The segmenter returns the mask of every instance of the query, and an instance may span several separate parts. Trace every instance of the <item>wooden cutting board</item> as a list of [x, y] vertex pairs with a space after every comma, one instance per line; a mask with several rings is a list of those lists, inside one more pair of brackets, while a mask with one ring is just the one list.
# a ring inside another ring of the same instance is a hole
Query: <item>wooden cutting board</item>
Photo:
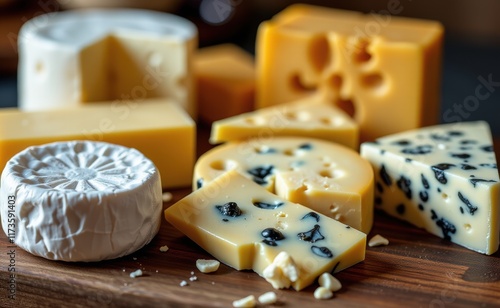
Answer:
[[[273, 290], [270, 284], [251, 271], [236, 271], [222, 264], [217, 273], [205, 274], [198, 272], [195, 266], [196, 259], [212, 257], [164, 220], [160, 232], [151, 243], [136, 253], [119, 259], [95, 263], [70, 263], [50, 261], [32, 255], [15, 246], [10, 246], [4, 233], [0, 231], [0, 307], [231, 307], [234, 300], [253, 294], [257, 296]], [[406, 223], [399, 221], [376, 211], [374, 228], [367, 238], [379, 233], [390, 240], [389, 246], [367, 248], [366, 260], [335, 275], [344, 286], [332, 299], [324, 301], [314, 299], [313, 294], [316, 284], [300, 292], [292, 290], [276, 290], [279, 300], [278, 307], [322, 307], [332, 305], [345, 307], [500, 307], [500, 252], [487, 256], [474, 252], [431, 235]], [[11, 259], [7, 252], [15, 250], [14, 264], [15, 268], [15, 299], [8, 299], [10, 288], [8, 266]], [[200, 129], [199, 134], [199, 154], [208, 149], [208, 129]], [[190, 188], [171, 191], [174, 199], [164, 204], [165, 209], [189, 193]], [[145, 274], [141, 277], [131, 278], [130, 273], [141, 268]], [[164, 244], [170, 248], [166, 253], [159, 250]], [[183, 287], [179, 285], [185, 279], [189, 285]], [[197, 277], [196, 281], [189, 280], [193, 275]], [[496, 140], [497, 151], [500, 141]]]

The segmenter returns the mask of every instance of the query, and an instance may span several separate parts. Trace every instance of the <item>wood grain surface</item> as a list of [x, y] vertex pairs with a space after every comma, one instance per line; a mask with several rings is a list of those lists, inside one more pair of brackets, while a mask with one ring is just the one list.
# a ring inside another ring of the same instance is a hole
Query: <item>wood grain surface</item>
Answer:
[[[252, 294], [258, 296], [273, 289], [269, 283], [251, 271], [237, 271], [222, 264], [217, 273], [203, 274], [196, 269], [195, 263], [198, 258], [211, 258], [210, 255], [162, 219], [162, 225], [159, 233], [150, 244], [133, 254], [119, 259], [94, 263], [68, 263], [51, 261], [31, 255], [20, 248], [10, 246], [4, 233], [0, 231], [0, 307], [231, 307], [233, 301]], [[279, 301], [274, 307], [322, 307], [332, 305], [345, 307], [500, 307], [500, 252], [487, 256], [463, 248], [376, 211], [374, 227], [368, 238], [378, 233], [389, 239], [390, 244], [386, 246], [367, 248], [366, 260], [335, 275], [344, 286], [332, 299], [323, 301], [314, 299], [313, 294], [316, 284], [298, 292], [291, 290], [277, 290]], [[10, 273], [8, 269], [10, 249], [15, 251], [15, 299], [8, 299]], [[208, 129], [200, 129], [198, 133], [198, 153], [208, 150]], [[173, 199], [164, 205], [165, 209], [189, 193], [190, 188], [171, 191]], [[131, 279], [130, 273], [141, 268], [145, 275]], [[159, 250], [164, 244], [170, 248], [166, 253]], [[185, 279], [190, 285], [182, 287], [178, 284]], [[193, 271], [198, 281], [189, 281]]]

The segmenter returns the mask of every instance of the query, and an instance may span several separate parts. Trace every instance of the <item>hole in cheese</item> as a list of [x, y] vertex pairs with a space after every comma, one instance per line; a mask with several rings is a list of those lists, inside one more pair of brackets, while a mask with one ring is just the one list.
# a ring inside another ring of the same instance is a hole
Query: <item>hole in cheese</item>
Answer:
[[227, 171], [235, 168], [237, 164], [236, 163], [236, 162], [229, 160], [219, 160], [211, 163], [210, 166], [212, 169], [220, 171]]
[[374, 74], [370, 74], [362, 76], [360, 82], [361, 80], [361, 85], [367, 88], [370, 88], [377, 91], [381, 91], [383, 90], [384, 82], [382, 75], [379, 73], [372, 73]]
[[312, 39], [308, 50], [310, 63], [311, 63], [316, 72], [322, 72], [329, 64], [331, 59], [331, 55], [329, 43], [327, 38], [325, 35], [321, 35], [315, 37]]
[[334, 174], [333, 174], [332, 170], [325, 169], [325, 170], [320, 171], [319, 174], [322, 177], [330, 178], [334, 178]]
[[343, 79], [340, 75], [332, 75], [329, 80], [331, 87], [338, 91], [342, 87]]
[[353, 59], [356, 63], [360, 64], [368, 62], [372, 57], [372, 55], [368, 52], [369, 44], [370, 46], [370, 41], [366, 38], [359, 38], [354, 47], [353, 55]]
[[316, 90], [316, 86], [311, 85], [307, 85], [304, 83], [299, 75], [300, 74], [293, 74], [290, 79], [290, 86], [293, 91], [298, 92], [312, 92]]
[[353, 101], [348, 99], [345, 100], [340, 98], [336, 100], [336, 106], [341, 109], [348, 115], [352, 118], [354, 118], [355, 114], [355, 107]]

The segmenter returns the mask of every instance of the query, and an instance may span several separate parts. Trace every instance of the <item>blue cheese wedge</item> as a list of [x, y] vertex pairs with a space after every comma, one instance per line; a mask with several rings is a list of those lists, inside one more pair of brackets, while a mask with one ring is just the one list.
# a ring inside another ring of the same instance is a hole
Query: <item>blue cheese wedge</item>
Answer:
[[3, 230], [18, 246], [31, 253], [51, 260], [74, 261], [97, 261], [116, 258], [132, 253], [149, 243], [159, 230], [161, 220], [162, 200], [162, 191], [160, 175], [154, 164], [137, 150], [103, 142], [78, 141], [52, 143], [39, 146], [30, 147], [14, 156], [7, 164], [1, 176], [0, 205]]
[[374, 180], [373, 171], [369, 163], [365, 160], [355, 151], [342, 145], [327, 141], [313, 138], [301, 137], [269, 136], [269, 138], [254, 138], [244, 141], [229, 142], [213, 149], [201, 156], [195, 165], [193, 184], [195, 189], [204, 185], [228, 170], [234, 169], [270, 191], [287, 200], [301, 204], [359, 230], [366, 233], [370, 231], [373, 221], [373, 202]]
[[166, 220], [222, 262], [238, 270], [252, 269], [261, 276], [269, 276], [264, 273], [272, 264], [276, 264], [275, 259], [281, 253], [285, 253], [293, 259], [297, 273], [289, 283], [295, 290], [300, 290], [313, 283], [318, 276], [327, 271], [338, 272], [365, 259], [366, 234], [301, 205], [284, 200], [232, 169], [187, 196], [164, 211]]
[[438, 125], [401, 133], [381, 138], [371, 143], [364, 143], [361, 147], [361, 155], [372, 163], [376, 179], [375, 206], [396, 217], [405, 220], [434, 234], [475, 251], [486, 254], [493, 254], [499, 248], [500, 218], [500, 192], [499, 175], [490, 130], [487, 122], [480, 121]]

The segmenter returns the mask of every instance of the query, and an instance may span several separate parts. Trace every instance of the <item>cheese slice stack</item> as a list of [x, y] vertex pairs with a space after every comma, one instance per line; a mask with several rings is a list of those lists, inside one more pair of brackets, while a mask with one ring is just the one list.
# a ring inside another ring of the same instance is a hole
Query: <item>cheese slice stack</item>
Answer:
[[297, 136], [317, 138], [339, 143], [354, 149], [358, 148], [359, 133], [357, 124], [343, 111], [336, 107], [323, 101], [317, 96], [307, 97], [307, 98], [273, 107], [263, 108], [258, 110], [217, 121], [212, 124], [210, 143], [218, 143], [256, 137], [281, 136]]
[[481, 253], [491, 254], [498, 250], [500, 227], [500, 190], [499, 175], [490, 130], [486, 121], [447, 124], [423, 128], [381, 138], [372, 143], [364, 143], [361, 147], [361, 155], [371, 162], [375, 172], [376, 183], [375, 202], [377, 207], [394, 216], [407, 221], [436, 235]]
[[314, 210], [366, 233], [370, 231], [373, 221], [373, 192], [374, 186], [372, 169], [369, 163], [353, 150], [338, 144], [318, 139], [301, 137], [271, 137], [267, 139], [256, 138], [238, 142], [230, 142], [212, 149], [201, 156], [195, 165], [193, 184], [195, 189], [203, 186], [225, 172], [234, 169], [268, 190], [289, 201], [302, 204]]
[[139, 102], [147, 98], [161, 97], [175, 100], [192, 116], [196, 115], [193, 86], [194, 82], [191, 68], [192, 57], [197, 45], [197, 29], [191, 22], [181, 17], [165, 13], [143, 10], [121, 9], [89, 9], [60, 12], [38, 16], [24, 24], [19, 35], [19, 107], [25, 110], [37, 110], [81, 104], [98, 101], [123, 100], [131, 100]]
[[3, 230], [8, 237], [20, 247], [32, 254], [53, 260], [74, 261], [97, 261], [116, 258], [132, 253], [149, 243], [159, 230], [161, 220], [162, 194], [160, 175], [154, 164], [137, 150], [102, 142], [81, 141], [59, 142], [28, 148], [15, 156], [9, 161], [1, 176], [1, 195], [0, 206]]
[[232, 170], [222, 175], [213, 181], [174, 204], [165, 211], [165, 219], [222, 262], [238, 270], [252, 269], [262, 276], [264, 271], [281, 251], [287, 252], [297, 264], [299, 278], [291, 284], [296, 290], [300, 290], [311, 284], [322, 273], [331, 271], [338, 272], [363, 260], [365, 255], [366, 235], [356, 230], [301, 205], [289, 202], [273, 194], [247, 178]]

